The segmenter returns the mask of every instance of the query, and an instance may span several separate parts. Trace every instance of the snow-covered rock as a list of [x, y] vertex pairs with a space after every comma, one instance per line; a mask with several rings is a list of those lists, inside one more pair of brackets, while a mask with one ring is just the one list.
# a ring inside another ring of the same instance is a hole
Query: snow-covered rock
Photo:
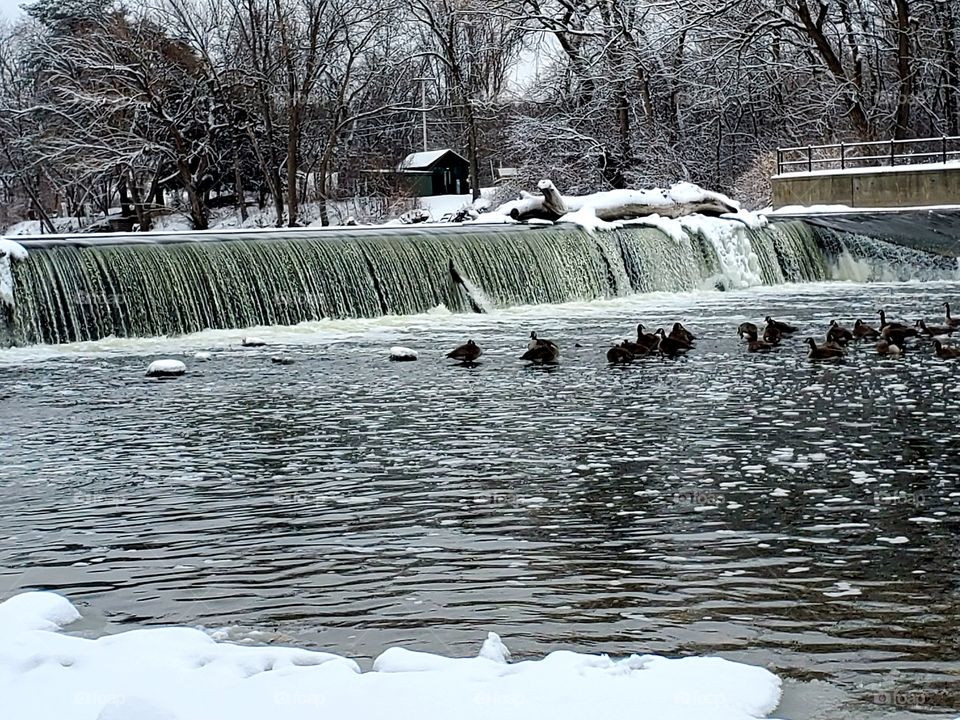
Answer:
[[25, 261], [28, 256], [27, 250], [19, 244], [6, 238], [0, 238], [0, 303], [13, 307], [15, 301], [14, 294], [14, 285], [12, 271], [12, 263]]
[[251, 647], [220, 643], [199, 630], [181, 627], [140, 629], [94, 639], [63, 635], [55, 630], [79, 617], [69, 601], [51, 593], [25, 593], [0, 604], [0, 694], [3, 720], [314, 720], [318, 718], [413, 720], [579, 720], [601, 716], [645, 720], [756, 720], [773, 711], [780, 699], [780, 680], [767, 670], [712, 657], [674, 659], [638, 654], [620, 660], [559, 650], [541, 659], [511, 663], [499, 637], [491, 634], [477, 658], [453, 658], [390, 647], [376, 659], [372, 672], [363, 673], [354, 661], [334, 654], [284, 647]]
[[201, 362], [206, 362], [212, 360], [212, 353], [205, 351], [199, 351], [194, 354], [194, 359]]
[[398, 346], [390, 347], [389, 356], [390, 361], [414, 361], [418, 359], [418, 351], [406, 347]]
[[261, 347], [267, 345], [266, 341], [258, 337], [254, 336], [247, 336], [242, 338], [241, 345], [245, 347]]
[[148, 367], [146, 373], [146, 377], [176, 377], [184, 375], [187, 369], [184, 363], [180, 361], [171, 359], [163, 359], [152, 362]]

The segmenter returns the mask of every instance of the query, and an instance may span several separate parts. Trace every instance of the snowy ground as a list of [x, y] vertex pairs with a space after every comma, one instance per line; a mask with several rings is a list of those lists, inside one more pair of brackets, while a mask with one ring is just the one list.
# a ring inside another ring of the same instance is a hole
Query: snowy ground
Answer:
[[775, 709], [780, 699], [780, 680], [768, 670], [715, 658], [668, 659], [644, 654], [619, 660], [558, 650], [539, 660], [509, 662], [509, 652], [494, 633], [489, 634], [477, 657], [457, 659], [391, 647], [377, 658], [371, 672], [362, 672], [354, 661], [333, 654], [291, 648], [238, 646], [219, 642], [200, 630], [182, 627], [143, 629], [91, 640], [62, 634], [59, 629], [81, 617], [75, 607], [62, 596], [48, 592], [27, 592], [0, 603], [0, 692], [4, 720], [237, 720], [320, 718], [415, 720], [521, 719], [578, 720], [601, 716], [658, 720], [747, 720], [764, 717]]

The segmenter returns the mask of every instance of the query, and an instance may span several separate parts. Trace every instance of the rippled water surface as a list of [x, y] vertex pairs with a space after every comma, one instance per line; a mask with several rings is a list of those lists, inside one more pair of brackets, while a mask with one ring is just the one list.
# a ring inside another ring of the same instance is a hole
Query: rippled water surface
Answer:
[[[748, 355], [735, 337], [737, 323], [770, 313], [821, 334], [831, 318], [871, 318], [881, 304], [901, 319], [939, 318], [938, 303], [960, 297], [960, 284], [861, 285], [835, 284], [710, 294], [649, 296], [614, 302], [517, 309], [486, 316], [426, 316], [263, 330], [268, 348], [238, 348], [239, 333], [209, 333], [188, 338], [0, 351], [0, 599], [23, 589], [55, 588], [86, 608], [82, 633], [170, 623], [226, 628], [229, 638], [315, 646], [363, 659], [395, 644], [447, 654], [474, 654], [485, 630], [498, 631], [518, 658], [566, 647], [584, 652], [710, 654], [765, 665], [789, 681], [781, 717], [942, 717], [960, 704], [957, 535], [960, 498], [960, 363], [939, 362], [925, 345], [901, 361], [883, 361], [867, 348], [854, 349], [842, 363], [809, 363], [799, 337], [769, 356]], [[653, 326], [680, 318], [702, 338], [688, 358], [611, 369], [604, 361], [611, 340], [629, 336], [638, 320]], [[530, 368], [518, 360], [532, 328], [562, 345], [562, 363], [555, 368]], [[191, 373], [175, 382], [143, 378], [149, 359], [183, 356]], [[454, 367], [442, 354], [469, 336], [486, 349], [480, 367]], [[385, 351], [393, 343], [418, 348], [418, 363], [389, 363]], [[271, 365], [269, 358], [281, 349], [298, 361], [292, 366]], [[198, 348], [215, 352], [208, 364], [191, 360]]]

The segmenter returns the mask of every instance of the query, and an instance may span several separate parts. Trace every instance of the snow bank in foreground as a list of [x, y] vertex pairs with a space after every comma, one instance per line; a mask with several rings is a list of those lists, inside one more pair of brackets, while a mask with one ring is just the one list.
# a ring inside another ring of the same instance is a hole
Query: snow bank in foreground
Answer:
[[27, 250], [17, 243], [4, 238], [0, 238], [0, 304], [5, 304], [12, 307], [14, 303], [14, 288], [11, 265], [12, 261], [25, 261], [28, 255]]
[[654, 656], [632, 656], [621, 661], [559, 650], [538, 661], [508, 663], [509, 652], [492, 632], [477, 658], [449, 658], [392, 647], [377, 659], [372, 672], [362, 673], [354, 661], [335, 655], [289, 648], [236, 646], [217, 642], [198, 629], [168, 628], [138, 630], [92, 640], [58, 634], [52, 630], [79, 617], [70, 602], [52, 593], [37, 592], [20, 595], [0, 605], [0, 692], [4, 720], [311, 720], [342, 717], [347, 720], [491, 720], [570, 720], [605, 716], [659, 720], [748, 720], [765, 716], [777, 706], [780, 694], [780, 679], [764, 669], [713, 658], [668, 659]]

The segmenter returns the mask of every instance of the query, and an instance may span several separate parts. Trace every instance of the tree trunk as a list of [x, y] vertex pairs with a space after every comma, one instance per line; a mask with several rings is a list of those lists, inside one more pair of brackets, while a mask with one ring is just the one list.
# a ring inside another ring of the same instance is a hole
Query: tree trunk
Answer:
[[899, 139], [905, 138], [909, 135], [912, 107], [913, 79], [911, 57], [911, 37], [909, 7], [907, 0], [894, 0], [896, 11], [897, 53], [898, 93], [898, 102], [895, 123], [894, 138]]

